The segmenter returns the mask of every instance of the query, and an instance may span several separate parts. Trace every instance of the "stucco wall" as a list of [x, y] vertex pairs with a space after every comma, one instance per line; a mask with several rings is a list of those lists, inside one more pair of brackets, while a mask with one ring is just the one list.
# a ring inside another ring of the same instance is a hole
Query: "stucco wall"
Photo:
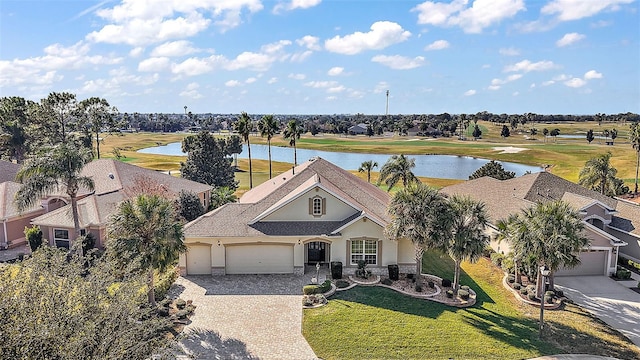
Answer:
[[[315, 220], [330, 221], [341, 221], [355, 214], [358, 211], [327, 192], [319, 188], [315, 188], [306, 193], [285, 206], [277, 210], [263, 219], [262, 221], [311, 221]], [[318, 217], [309, 214], [309, 199], [317, 196], [326, 199], [326, 214]]]
[[606, 213], [606, 211], [601, 205], [597, 204], [593, 204], [593, 205], [584, 210], [582, 210], [586, 212], [586, 214], [583, 218], [596, 217], [602, 219], [606, 222], [609, 222], [611, 219], [611, 215]]

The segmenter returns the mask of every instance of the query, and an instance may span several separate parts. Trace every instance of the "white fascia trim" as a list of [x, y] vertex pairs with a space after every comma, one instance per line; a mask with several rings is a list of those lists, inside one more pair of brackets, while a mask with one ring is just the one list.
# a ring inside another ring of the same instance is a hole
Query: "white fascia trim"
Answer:
[[637, 238], [640, 238], [640, 235], [635, 234], [612, 226], [611, 225], [607, 225], [607, 227], [608, 227], [615, 230], [626, 234]]
[[321, 182], [315, 182], [307, 188], [300, 192], [299, 195], [293, 197], [275, 207], [269, 208], [248, 223], [250, 225], [252, 225], [294, 201], [307, 194], [308, 192], [316, 187], [320, 188], [344, 203], [358, 211], [363, 211], [362, 209], [348, 201], [347, 201], [340, 196], [329, 190], [323, 186]]
[[[586, 228], [607, 238], [608, 238], [612, 246], [616, 247], [625, 246], [629, 244], [608, 233], [603, 230], [602, 230], [587, 222], [584, 222]], [[620, 243], [618, 244], [614, 243], [614, 241], [619, 241]]]
[[356, 222], [364, 218], [366, 218], [372, 221], [376, 224], [383, 228], [385, 227], [385, 225], [374, 219], [363, 212], [361, 215], [344, 225], [339, 228], [334, 230], [331, 234], [335, 234], [350, 226]]

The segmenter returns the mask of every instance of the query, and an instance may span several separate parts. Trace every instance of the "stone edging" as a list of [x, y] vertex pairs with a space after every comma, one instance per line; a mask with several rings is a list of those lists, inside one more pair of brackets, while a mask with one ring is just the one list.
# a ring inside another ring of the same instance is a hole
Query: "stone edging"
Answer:
[[303, 309], [311, 309], [318, 308], [324, 306], [328, 303], [328, 297], [332, 296], [338, 289], [337, 288], [333, 282], [331, 284], [331, 289], [323, 294], [327, 302], [323, 304], [318, 304], [310, 306], [304, 306], [303, 304]]
[[368, 286], [372, 285], [376, 285], [380, 280], [380, 276], [378, 275], [374, 275], [373, 278], [375, 280], [368, 280], [362, 281], [364, 280], [357, 279], [350, 275], [349, 278], [351, 281], [358, 285]]
[[[505, 274], [502, 282], [504, 287], [508, 290], [518, 299], [524, 303], [540, 308], [540, 302], [531, 301], [522, 297], [518, 291], [514, 289], [509, 285], [507, 280], [509, 274]], [[562, 305], [562, 301], [557, 301], [552, 304], [545, 303], [543, 299], [542, 301], [544, 304], [544, 309], [549, 310], [553, 310], [557, 309]]]

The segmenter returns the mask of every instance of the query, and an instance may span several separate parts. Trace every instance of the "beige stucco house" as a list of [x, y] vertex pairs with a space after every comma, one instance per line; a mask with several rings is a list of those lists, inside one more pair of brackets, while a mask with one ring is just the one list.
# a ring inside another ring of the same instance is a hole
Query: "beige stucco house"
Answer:
[[387, 209], [390, 198], [387, 193], [322, 158], [314, 158], [289, 171], [274, 177], [244, 194], [237, 203], [227, 204], [185, 225], [185, 241], [189, 251], [180, 257], [179, 266], [182, 274], [211, 274], [216, 275], [235, 274], [290, 273], [303, 274], [306, 265], [315, 267], [317, 263], [326, 264], [332, 261], [341, 261], [345, 273], [354, 273], [358, 260], [365, 260], [373, 273], [386, 274], [388, 264], [399, 264], [401, 271], [410, 272], [415, 269], [414, 250], [409, 240], [392, 241], [385, 238], [383, 231], [389, 220]]
[[607, 197], [547, 172], [541, 172], [503, 181], [485, 177], [446, 187], [441, 190], [445, 194], [458, 194], [470, 196], [485, 203], [492, 223], [487, 230], [491, 236], [491, 246], [495, 251], [505, 254], [511, 252], [507, 241], [500, 242], [496, 239], [497, 231], [495, 225], [498, 221], [533, 205], [538, 202], [557, 200], [566, 201], [576, 209], [582, 217], [585, 227], [585, 236], [591, 240], [591, 244], [580, 253], [581, 263], [578, 267], [557, 271], [556, 276], [571, 275], [609, 275], [615, 272], [619, 253], [634, 259], [640, 258], [640, 206]]

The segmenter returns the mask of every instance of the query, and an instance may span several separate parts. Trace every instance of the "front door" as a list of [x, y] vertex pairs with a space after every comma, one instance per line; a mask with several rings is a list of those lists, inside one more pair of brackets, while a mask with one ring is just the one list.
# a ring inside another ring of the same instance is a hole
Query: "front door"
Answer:
[[307, 263], [312, 263], [325, 262], [326, 258], [326, 243], [322, 242], [310, 242], [308, 245]]

